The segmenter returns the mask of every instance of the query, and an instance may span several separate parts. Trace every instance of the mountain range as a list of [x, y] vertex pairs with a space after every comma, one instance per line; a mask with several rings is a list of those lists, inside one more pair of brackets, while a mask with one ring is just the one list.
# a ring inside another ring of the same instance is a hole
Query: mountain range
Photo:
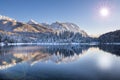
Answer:
[[63, 23], [57, 22], [50, 24], [43, 23], [39, 23], [33, 20], [32, 19], [27, 22], [28, 23], [22, 22], [20, 22], [14, 19], [4, 16], [0, 16], [0, 30], [2, 30], [12, 32], [56, 32], [54, 31], [58, 32], [56, 31], [60, 32], [65, 31], [75, 32], [79, 32], [84, 35], [87, 35], [87, 33], [79, 28], [79, 26], [75, 25], [77, 24], [69, 23]]
[[[96, 39], [93, 38], [88, 35], [84, 30], [80, 29], [81, 28], [77, 25], [73, 23], [67, 22], [55, 22], [51, 24], [41, 23], [37, 22], [33, 20], [32, 19], [27, 22], [21, 22], [9, 17], [0, 15], [0, 42], [13, 43], [27, 43], [25, 42], [30, 43], [28, 42], [33, 43], [50, 42], [55, 42], [59, 43], [64, 42], [72, 42], [83, 43], [96, 41]], [[120, 42], [120, 37], [119, 35], [120, 31], [114, 31], [116, 32], [112, 32], [101, 35], [99, 38], [97, 38], [97, 41], [106, 42]]]

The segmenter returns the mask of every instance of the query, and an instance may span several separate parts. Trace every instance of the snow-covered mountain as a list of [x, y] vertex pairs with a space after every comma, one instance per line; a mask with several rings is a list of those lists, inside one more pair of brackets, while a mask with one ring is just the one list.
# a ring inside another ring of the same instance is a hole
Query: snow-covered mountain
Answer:
[[52, 32], [53, 30], [49, 27], [47, 27], [43, 25], [38, 22], [37, 23], [36, 21], [32, 19], [30, 20], [26, 23], [32, 26], [40, 32]]
[[[68, 23], [70, 22], [64, 23], [57, 22], [50, 24], [40, 23], [33, 20], [32, 19], [27, 22], [28, 23], [22, 22], [20, 22], [14, 19], [4, 16], [0, 16], [0, 37], [1, 37], [0, 41], [3, 42], [19, 42], [17, 43], [22, 42], [29, 42], [33, 43], [32, 42], [36, 43], [45, 42], [57, 42], [55, 43], [68, 42], [66, 43], [71, 42], [69, 43], [74, 42], [89, 42], [91, 39], [90, 38], [85, 31], [81, 30], [80, 27], [73, 23]], [[19, 38], [16, 37], [20, 36], [19, 37]]]
[[68, 22], [64, 23], [59, 22], [55, 22], [51, 24], [42, 23], [42, 25], [47, 27], [53, 29], [54, 31], [61, 32], [67, 31], [77, 33], [77, 32], [82, 34], [84, 36], [88, 36], [86, 32], [84, 30], [80, 29], [81, 28], [77, 25], [73, 23]]
[[72, 31], [77, 32], [81, 31], [79, 27], [79, 26], [76, 25], [72, 23], [66, 23], [54, 22], [56, 23], [52, 23], [50, 26], [55, 29], [57, 30], [61, 30], [65, 31], [63, 30], [68, 31]]
[[4, 16], [1, 16], [0, 14], [0, 30], [12, 32], [49, 32], [53, 31], [47, 28], [42, 25], [39, 24], [35, 21], [31, 19], [28, 23], [21, 22], [17, 21], [14, 19]]
[[74, 32], [78, 32], [85, 36], [87, 36], [87, 33], [85, 31], [81, 30], [79, 26], [73, 23], [68, 23], [70, 22], [65, 23], [55, 22], [56, 23], [52, 23], [50, 26], [55, 29], [61, 31], [67, 31]]
[[64, 23], [59, 22], [55, 22], [51, 24], [41, 23], [39, 23], [31, 19], [31, 20], [26, 23], [29, 24], [35, 27], [37, 27], [38, 30], [40, 28], [37, 26], [41, 26], [47, 29], [49, 29], [53, 31], [54, 32], [62, 32], [67, 31], [77, 33], [79, 33], [86, 37], [88, 37], [88, 35], [84, 30], [80, 29], [81, 28], [77, 25], [73, 23], [68, 22]]
[[87, 33], [84, 31], [80, 29], [80, 27], [73, 23], [68, 23], [70, 22], [64, 23], [57, 22], [50, 24], [44, 24], [46, 23], [42, 24], [44, 23], [40, 24], [40, 23], [35, 21], [35, 20], [32, 19], [27, 22], [28, 23], [20, 22], [19, 22], [12, 18], [8, 18], [10, 17], [0, 15], [0, 30], [8, 31], [12, 31], [13, 33], [13, 31], [18, 32], [62, 32], [67, 31], [74, 32], [78, 32], [85, 36], [87, 36]]
[[0, 16], [0, 30], [12, 32], [39, 32], [39, 31], [35, 29], [35, 28], [28, 24], [22, 23], [24, 22], [19, 22], [14, 19], [4, 16]]
[[7, 20], [0, 20], [0, 30], [8, 31], [13, 32], [39, 32], [39, 31], [30, 25], [22, 23], [23, 22], [19, 22]]

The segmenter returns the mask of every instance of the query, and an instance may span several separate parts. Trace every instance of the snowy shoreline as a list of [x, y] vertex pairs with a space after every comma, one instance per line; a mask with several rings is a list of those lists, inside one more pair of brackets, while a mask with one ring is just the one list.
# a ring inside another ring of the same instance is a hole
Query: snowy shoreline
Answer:
[[[17, 46], [22, 45], [98, 45], [98, 43], [7, 43], [8, 46], [13, 45], [19, 45]], [[0, 43], [0, 46], [6, 46], [6, 44], [4, 43]]]
[[120, 43], [104, 43], [102, 44], [111, 45], [120, 45]]
[[[21, 45], [29, 45], [27, 46], [32, 45], [99, 45], [99, 43], [94, 42], [92, 43], [7, 43], [8, 46], [13, 45], [17, 46], [18, 44], [18, 46]], [[120, 45], [120, 43], [103, 43], [101, 44], [110, 45]], [[4, 43], [0, 43], [0, 46], [6, 46], [6, 44]]]

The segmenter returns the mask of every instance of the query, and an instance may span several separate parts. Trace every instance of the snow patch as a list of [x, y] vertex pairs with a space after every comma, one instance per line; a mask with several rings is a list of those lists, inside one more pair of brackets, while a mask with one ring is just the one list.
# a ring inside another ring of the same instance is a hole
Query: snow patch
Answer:
[[31, 19], [26, 23], [29, 24], [38, 24], [38, 22], [34, 21], [36, 20]]

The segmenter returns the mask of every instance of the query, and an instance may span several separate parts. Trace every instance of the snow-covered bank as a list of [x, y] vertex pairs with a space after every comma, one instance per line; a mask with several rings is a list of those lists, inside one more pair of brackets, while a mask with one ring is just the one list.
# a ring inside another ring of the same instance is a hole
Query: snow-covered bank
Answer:
[[110, 45], [120, 45], [120, 43], [105, 43], [103, 44]]
[[0, 43], [0, 46], [5, 46], [5, 43]]
[[8, 45], [68, 45], [70, 43], [8, 43]]
[[[94, 46], [95, 45], [99, 45], [99, 43], [97, 42], [92, 42], [90, 43], [10, 43], [4, 44], [6, 43], [0, 43], [0, 46], [4, 46], [9, 45], [7, 46], [14, 45], [19, 45], [17, 46], [22, 45], [89, 45]], [[102, 44], [109, 45], [120, 45], [120, 43], [104, 43]]]
[[[13, 45], [98, 45], [98, 43], [7, 43], [8, 46]], [[0, 46], [5, 46], [7, 44], [1, 43], [0, 42]]]
[[[8, 46], [13, 45], [69, 45], [71, 43], [9, 43], [7, 44]], [[0, 43], [0, 46], [5, 46], [5, 44], [4, 43]], [[77, 45], [80, 43], [73, 43], [71, 44]]]

